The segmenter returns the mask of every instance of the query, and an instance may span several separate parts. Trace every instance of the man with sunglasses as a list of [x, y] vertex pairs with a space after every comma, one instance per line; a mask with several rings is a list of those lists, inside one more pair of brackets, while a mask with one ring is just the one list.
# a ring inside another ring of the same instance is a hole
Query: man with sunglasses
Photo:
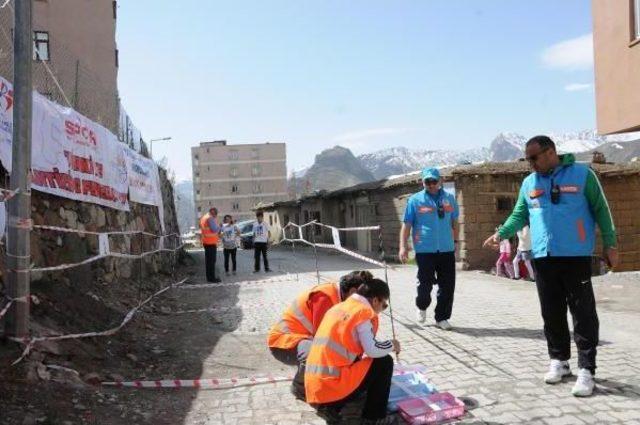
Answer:
[[418, 281], [416, 302], [417, 312], [417, 320], [422, 324], [426, 319], [426, 310], [431, 302], [431, 291], [434, 285], [438, 285], [437, 302], [435, 313], [436, 326], [444, 330], [450, 330], [451, 326], [448, 321], [452, 313], [455, 285], [455, 245], [457, 241], [457, 231], [458, 207], [455, 196], [443, 190], [439, 171], [435, 168], [425, 168], [422, 172], [423, 190], [411, 196], [407, 202], [400, 237], [399, 258], [401, 262], [407, 262], [408, 256], [407, 240], [411, 232], [418, 270], [417, 277]]
[[578, 378], [572, 390], [573, 396], [589, 396], [593, 393], [599, 325], [591, 279], [591, 260], [595, 243], [595, 224], [600, 228], [606, 261], [612, 269], [617, 265], [616, 234], [610, 210], [602, 188], [593, 170], [586, 165], [576, 163], [573, 154], [558, 155], [553, 141], [548, 136], [536, 136], [526, 143], [526, 158], [534, 171], [523, 182], [516, 205], [512, 213], [500, 230], [485, 241], [484, 246], [495, 246], [501, 239], [510, 238], [529, 221], [534, 261], [535, 276], [550, 359], [550, 368], [543, 381], [555, 385], [571, 374], [568, 361], [570, 357], [570, 335], [567, 319], [567, 308], [571, 311], [574, 327], [574, 339], [578, 349]]

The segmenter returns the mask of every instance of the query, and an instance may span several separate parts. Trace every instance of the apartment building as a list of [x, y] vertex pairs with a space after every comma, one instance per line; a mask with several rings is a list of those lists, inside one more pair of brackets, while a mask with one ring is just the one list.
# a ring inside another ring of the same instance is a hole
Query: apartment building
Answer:
[[598, 133], [609, 134], [640, 130], [640, 0], [592, 0], [594, 50], [595, 82]]
[[229, 144], [225, 141], [203, 142], [198, 146], [192, 148], [192, 158], [194, 197], [197, 218], [201, 217], [210, 207], [216, 207], [221, 215], [232, 214], [237, 220], [252, 219], [256, 213], [252, 209], [259, 204], [266, 204], [287, 199], [286, 143], [245, 144]]
[[[34, 0], [32, 24], [34, 46], [33, 82], [35, 90], [64, 106], [70, 105], [84, 115], [110, 129], [114, 134], [118, 134], [119, 103], [117, 85], [118, 63], [118, 53], [116, 41], [117, 2], [113, 0]], [[0, 76], [12, 81], [13, 65], [13, 6], [16, 0], [11, 0], [0, 9]]]

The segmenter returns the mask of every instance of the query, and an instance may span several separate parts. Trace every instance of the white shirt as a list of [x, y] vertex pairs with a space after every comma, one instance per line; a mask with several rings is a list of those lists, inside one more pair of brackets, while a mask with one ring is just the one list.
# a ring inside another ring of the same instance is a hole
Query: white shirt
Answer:
[[518, 240], [518, 251], [531, 251], [531, 243], [530, 230], [529, 226], [524, 226], [521, 230], [517, 232]]
[[222, 233], [223, 247], [226, 249], [232, 249], [237, 247], [237, 235], [239, 231], [237, 226], [234, 224], [222, 224]]
[[269, 226], [264, 221], [261, 223], [255, 222], [253, 226], [253, 230], [254, 242], [263, 243], [268, 242], [269, 238]]

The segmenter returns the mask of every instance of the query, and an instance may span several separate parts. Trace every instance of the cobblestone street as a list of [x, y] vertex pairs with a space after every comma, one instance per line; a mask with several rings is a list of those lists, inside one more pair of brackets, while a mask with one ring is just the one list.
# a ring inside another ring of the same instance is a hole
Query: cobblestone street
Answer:
[[[433, 327], [432, 307], [428, 310], [430, 318], [424, 326], [415, 323], [413, 302], [415, 283], [414, 266], [402, 266], [389, 271], [396, 331], [404, 349], [399, 359], [405, 363], [426, 365], [429, 377], [440, 391], [449, 391], [459, 397], [469, 397], [478, 404], [461, 423], [511, 424], [516, 423], [571, 424], [594, 423], [640, 423], [640, 337], [634, 328], [640, 321], [640, 309], [629, 301], [640, 294], [640, 274], [615, 275], [595, 279], [601, 326], [601, 342], [596, 394], [590, 399], [578, 399], [569, 394], [574, 378], [555, 386], [543, 384], [542, 379], [548, 363], [534, 283], [501, 279], [478, 272], [459, 272], [451, 333]], [[298, 291], [316, 282], [315, 261], [311, 250], [298, 254], [295, 262], [288, 250], [281, 248], [271, 253], [275, 275], [260, 275], [251, 279], [271, 278], [263, 281], [241, 284], [231, 300], [216, 290], [200, 289], [202, 298], [233, 304], [239, 308], [217, 316], [232, 331], [223, 336], [208, 358], [213, 368], [204, 367], [203, 376], [217, 377], [283, 373], [288, 369], [271, 359], [264, 342], [267, 330]], [[232, 424], [236, 423], [279, 424], [323, 423], [305, 403], [297, 402], [289, 393], [287, 382], [245, 388], [199, 392], [185, 421], [189, 424]], [[344, 256], [326, 252], [319, 254], [319, 269], [323, 280], [339, 277], [343, 272], [368, 266]], [[391, 335], [390, 321], [388, 315], [381, 320], [382, 337]], [[249, 269], [250, 259], [246, 251], [239, 260], [244, 269]], [[382, 278], [382, 270], [371, 270]], [[247, 280], [242, 272], [236, 280]], [[573, 371], [577, 371], [574, 350]]]

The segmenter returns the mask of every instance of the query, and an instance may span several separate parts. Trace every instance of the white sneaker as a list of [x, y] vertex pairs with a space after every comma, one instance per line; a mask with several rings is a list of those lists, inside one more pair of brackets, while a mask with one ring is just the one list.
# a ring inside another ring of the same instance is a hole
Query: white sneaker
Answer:
[[423, 310], [417, 309], [416, 316], [418, 322], [420, 323], [424, 323], [426, 320], [426, 310]]
[[446, 320], [443, 320], [436, 323], [436, 326], [441, 329], [447, 331], [452, 329], [452, 325]]
[[572, 394], [577, 397], [587, 397], [592, 395], [595, 385], [594, 378], [590, 370], [586, 369], [580, 369], [577, 375], [577, 380], [575, 384], [572, 389]]
[[564, 377], [571, 375], [570, 367], [568, 361], [563, 361], [552, 359], [549, 366], [549, 371], [545, 374], [544, 378], [544, 382], [548, 384], [555, 384], [561, 382]]

